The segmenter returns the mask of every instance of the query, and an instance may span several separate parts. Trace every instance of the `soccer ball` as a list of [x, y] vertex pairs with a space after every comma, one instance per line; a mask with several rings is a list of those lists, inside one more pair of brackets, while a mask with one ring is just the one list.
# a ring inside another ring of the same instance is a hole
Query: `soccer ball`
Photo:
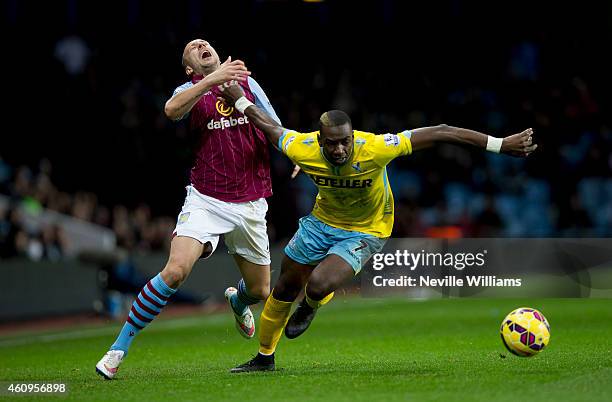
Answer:
[[529, 357], [538, 353], [548, 345], [550, 336], [550, 327], [548, 322], [541, 312], [533, 308], [521, 307], [509, 313], [504, 319], [501, 326], [500, 331], [501, 338], [504, 345], [512, 354], [523, 357]]

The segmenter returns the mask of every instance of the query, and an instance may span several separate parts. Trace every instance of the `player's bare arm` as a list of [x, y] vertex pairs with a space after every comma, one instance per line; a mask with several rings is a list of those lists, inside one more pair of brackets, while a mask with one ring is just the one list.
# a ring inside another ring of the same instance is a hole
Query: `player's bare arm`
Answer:
[[207, 75], [200, 81], [191, 87], [175, 95], [167, 101], [164, 109], [167, 117], [172, 120], [178, 120], [190, 112], [193, 107], [205, 93], [215, 86], [230, 80], [234, 80], [245, 81], [250, 74], [243, 61], [239, 60], [233, 60], [229, 57], [219, 68]]
[[[281, 126], [266, 113], [254, 104], [250, 104], [244, 111], [244, 114], [252, 121], [254, 125], [265, 133], [269, 141], [278, 149], [278, 141], [286, 129]], [[219, 89], [222, 95], [222, 100], [229, 106], [233, 106], [238, 108], [235, 104], [240, 99], [244, 97], [244, 92], [241, 86], [235, 82], [227, 82], [219, 86]]]
[[514, 156], [521, 157], [527, 156], [537, 148], [537, 144], [534, 144], [532, 138], [533, 130], [530, 128], [518, 133], [502, 138], [497, 138], [472, 130], [450, 126], [444, 124], [436, 126], [427, 127], [411, 130], [412, 134], [411, 140], [413, 152], [433, 146], [438, 143], [448, 143], [464, 145], [470, 145]]

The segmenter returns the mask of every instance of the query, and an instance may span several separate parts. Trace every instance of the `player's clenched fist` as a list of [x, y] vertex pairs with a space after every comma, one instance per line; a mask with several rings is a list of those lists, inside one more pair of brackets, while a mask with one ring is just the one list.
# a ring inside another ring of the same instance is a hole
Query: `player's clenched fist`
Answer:
[[227, 106], [233, 106], [237, 100], [244, 96], [244, 92], [241, 86], [234, 80], [223, 83], [223, 84], [218, 86], [218, 88], [221, 93], [220, 97]]

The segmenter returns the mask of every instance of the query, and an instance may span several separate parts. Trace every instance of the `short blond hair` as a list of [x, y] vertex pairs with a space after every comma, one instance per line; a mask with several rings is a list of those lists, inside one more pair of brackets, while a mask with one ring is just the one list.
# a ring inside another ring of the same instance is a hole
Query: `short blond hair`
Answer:
[[351, 124], [350, 117], [344, 112], [340, 110], [331, 110], [322, 114], [319, 120], [319, 125], [322, 127], [334, 127], [343, 125], [347, 123]]

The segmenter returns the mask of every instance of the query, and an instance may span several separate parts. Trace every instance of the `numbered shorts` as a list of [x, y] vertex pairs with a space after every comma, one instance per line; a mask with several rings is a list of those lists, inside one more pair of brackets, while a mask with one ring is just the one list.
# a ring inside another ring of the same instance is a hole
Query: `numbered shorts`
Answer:
[[267, 201], [263, 197], [255, 201], [240, 203], [225, 202], [202, 194], [191, 185], [186, 187], [187, 195], [174, 231], [174, 236], [184, 236], [193, 238], [204, 244], [208, 242], [212, 245], [212, 255], [218, 244], [220, 235], [224, 235], [225, 242], [230, 254], [236, 254], [255, 264], [264, 265], [270, 265], [270, 256], [266, 222], [265, 218], [268, 208]]
[[357, 274], [373, 254], [379, 252], [383, 247], [387, 239], [374, 236], [360, 232], [344, 230], [327, 225], [312, 215], [308, 215], [299, 219], [299, 228], [284, 250], [285, 254], [294, 261], [307, 265], [316, 265], [330, 254], [338, 255], [350, 265]]

